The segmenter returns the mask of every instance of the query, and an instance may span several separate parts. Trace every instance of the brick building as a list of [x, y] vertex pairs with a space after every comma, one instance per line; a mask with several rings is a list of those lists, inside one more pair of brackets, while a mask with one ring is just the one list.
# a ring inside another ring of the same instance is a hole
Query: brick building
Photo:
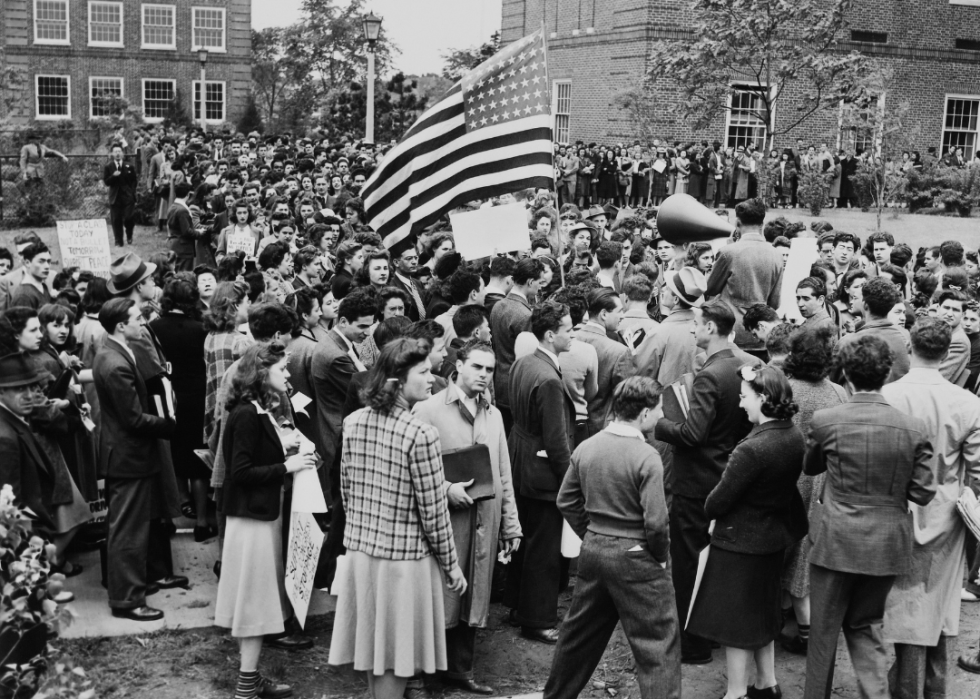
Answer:
[[153, 2], [109, 0], [0, 0], [0, 29], [7, 62], [26, 71], [26, 93], [18, 111], [9, 116], [21, 122], [34, 119], [46, 121], [72, 120], [77, 126], [107, 114], [106, 95], [120, 95], [142, 111], [148, 123], [161, 122], [178, 90], [196, 120], [200, 121], [200, 49], [207, 49], [204, 112], [209, 125], [236, 120], [243, 111], [250, 86], [251, 0], [160, 0]]
[[[556, 138], [564, 142], [579, 140], [610, 143], [631, 140], [637, 137], [630, 117], [614, 105], [616, 95], [639, 86], [647, 68], [651, 47], [655, 41], [688, 39], [694, 17], [688, 0], [502, 0], [502, 41], [508, 43], [544, 25], [548, 41], [548, 55]], [[970, 159], [980, 144], [980, 0], [856, 0], [847, 20], [843, 49], [860, 51], [894, 70], [897, 94], [884, 96], [910, 102], [916, 149], [925, 154], [930, 147], [945, 150], [948, 145], [962, 146]], [[731, 145], [755, 141], [762, 146], [763, 124], [742, 109], [754, 96], [733, 86], [732, 109], [708, 129], [697, 133], [660, 108], [652, 116], [658, 133], [670, 140], [717, 139]], [[839, 116], [828, 109], [781, 138], [776, 147], [793, 146], [797, 137], [809, 142], [847, 138], [839, 132]], [[665, 104], [678, 98], [666, 84], [656, 95]], [[793, 94], [776, 106], [777, 132], [781, 106], [793, 109]]]

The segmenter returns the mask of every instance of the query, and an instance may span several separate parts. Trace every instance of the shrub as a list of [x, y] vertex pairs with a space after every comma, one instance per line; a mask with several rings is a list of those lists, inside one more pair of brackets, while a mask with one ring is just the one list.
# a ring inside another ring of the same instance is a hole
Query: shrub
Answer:
[[803, 171], [797, 193], [798, 200], [807, 207], [813, 216], [819, 216], [827, 202], [830, 183], [833, 178], [832, 174], [813, 170]]

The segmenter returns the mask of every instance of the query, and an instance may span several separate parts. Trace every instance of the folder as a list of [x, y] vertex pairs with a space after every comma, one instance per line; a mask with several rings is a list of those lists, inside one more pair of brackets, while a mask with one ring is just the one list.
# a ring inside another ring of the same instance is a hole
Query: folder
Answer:
[[466, 489], [467, 495], [476, 501], [496, 498], [494, 486], [493, 469], [487, 445], [483, 444], [477, 444], [472, 446], [456, 450], [451, 450], [444, 452], [442, 458], [445, 477], [448, 482], [455, 483], [466, 482], [472, 479], [474, 483]]

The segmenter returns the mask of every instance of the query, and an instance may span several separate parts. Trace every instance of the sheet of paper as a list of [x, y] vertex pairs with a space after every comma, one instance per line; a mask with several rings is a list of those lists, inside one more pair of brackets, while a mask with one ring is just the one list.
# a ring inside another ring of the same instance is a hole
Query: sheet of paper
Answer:
[[582, 541], [577, 535], [571, 527], [568, 522], [563, 520], [563, 525], [561, 543], [561, 555], [566, 558], [577, 558], [580, 554]]
[[666, 161], [659, 160], [655, 161], [652, 167], [658, 173], [663, 173], [667, 165]]
[[227, 236], [226, 243], [227, 252], [232, 253], [241, 251], [248, 255], [252, 255], [255, 248], [254, 238], [249, 233], [233, 233]]
[[801, 323], [803, 319], [796, 303], [796, 288], [798, 283], [808, 276], [812, 264], [818, 260], [817, 238], [793, 238], [791, 241], [790, 254], [783, 272], [779, 313], [788, 320]]
[[297, 391], [290, 399], [294, 412], [309, 416], [308, 412], [304, 409], [312, 402], [312, 398], [301, 392]]
[[304, 626], [313, 588], [313, 584], [321, 548], [325, 538], [314, 518], [309, 513], [295, 512], [291, 515], [285, 571], [285, 588], [296, 618], [300, 625]]
[[710, 545], [704, 547], [700, 553], [698, 563], [694, 588], [686, 617], [684, 628], [686, 629], [689, 622], [692, 610], [697, 598], [698, 593], [702, 580], [708, 557]]
[[449, 215], [457, 250], [468, 261], [512, 251], [526, 250], [530, 248], [530, 236], [527, 212], [523, 205], [515, 203]]
[[291, 508], [293, 513], [324, 513], [328, 510], [319, 480], [317, 469], [307, 469], [293, 473], [293, 492]]

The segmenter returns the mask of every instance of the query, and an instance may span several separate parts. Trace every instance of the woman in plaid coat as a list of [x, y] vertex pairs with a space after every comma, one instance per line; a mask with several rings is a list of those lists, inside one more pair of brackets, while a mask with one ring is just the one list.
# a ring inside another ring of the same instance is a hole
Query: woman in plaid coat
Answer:
[[450, 591], [462, 594], [467, 587], [458, 563], [445, 493], [438, 430], [410, 414], [412, 405], [430, 397], [433, 379], [428, 358], [430, 347], [427, 341], [403, 338], [384, 346], [362, 395], [367, 406], [344, 419], [340, 485], [347, 518], [344, 543], [347, 549], [347, 565], [339, 567], [335, 578], [338, 600], [329, 660], [332, 665], [352, 663], [356, 671], [366, 671], [373, 699], [400, 699], [408, 679], [418, 672], [433, 673], [447, 668], [442, 574]]

